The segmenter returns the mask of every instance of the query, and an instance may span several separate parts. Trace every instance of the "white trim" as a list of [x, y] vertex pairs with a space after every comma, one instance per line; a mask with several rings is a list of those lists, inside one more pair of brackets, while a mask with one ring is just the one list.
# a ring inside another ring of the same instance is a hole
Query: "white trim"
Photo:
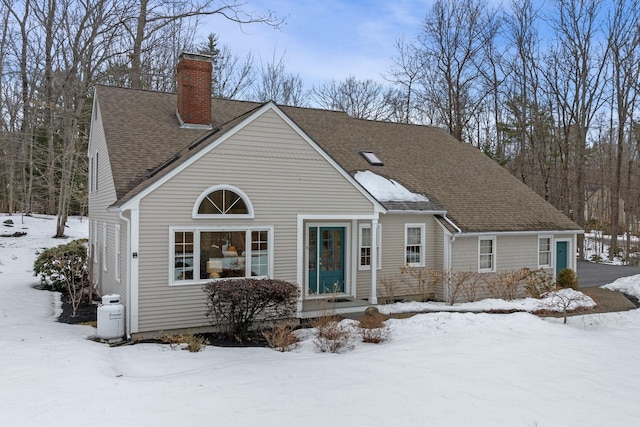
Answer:
[[309, 275], [308, 250], [308, 230], [312, 227], [318, 228], [325, 227], [344, 227], [345, 230], [343, 254], [344, 258], [344, 264], [343, 268], [344, 274], [344, 290], [342, 294], [351, 296], [355, 296], [354, 292], [356, 287], [352, 275], [352, 253], [351, 249], [352, 245], [351, 223], [347, 222], [306, 222], [304, 225], [304, 249], [303, 254], [304, 274], [302, 284], [303, 288], [301, 294], [304, 299], [319, 299], [326, 298], [327, 294], [310, 295], [308, 279]]
[[497, 232], [499, 231], [491, 232], [462, 232], [456, 235], [463, 237], [484, 236], [509, 236], [516, 235], [514, 236], [522, 235], [520, 236], [531, 235], [540, 235], [542, 234], [547, 235], [570, 234], [583, 234], [584, 230], [559, 230], [554, 231], [550, 230], [542, 230], [538, 231], [515, 231]]
[[183, 163], [177, 166], [169, 172], [122, 204], [119, 209], [125, 210], [138, 205], [139, 201], [197, 161], [223, 143], [235, 135], [251, 123], [268, 111], [274, 111], [284, 121], [304, 140], [326, 160], [337, 171], [355, 188], [368, 200], [372, 203], [375, 210], [379, 212], [386, 212], [386, 209], [374, 198], [350, 175], [342, 168], [286, 115], [276, 104], [270, 101], [259, 108], [238, 124], [207, 146], [193, 155]]
[[[131, 323], [132, 333], [138, 332], [139, 324], [139, 256], [139, 245], [140, 231], [139, 209], [136, 205], [136, 209], [131, 209], [131, 253], [127, 256], [131, 256], [131, 302], [130, 306], [131, 314]], [[132, 256], [136, 253], [136, 257]]]
[[120, 224], [115, 224], [114, 229], [114, 270], [115, 280], [120, 283], [121, 279], [121, 265], [120, 267], [121, 259], [121, 247], [120, 249], [121, 241], [121, 235]]
[[108, 270], [107, 265], [107, 261], [108, 241], [107, 243], [108, 237], [108, 225], [105, 221], [102, 226], [102, 251], [101, 258], [102, 268], [105, 272]]
[[[372, 233], [371, 238], [372, 251], [371, 256], [371, 285], [369, 301], [372, 304], [378, 304], [377, 295], [377, 270], [381, 268], [381, 262], [378, 264], [379, 259], [381, 261], [380, 254], [376, 251], [381, 250], [381, 226], [378, 221], [378, 214], [377, 212], [372, 220], [371, 228], [373, 229], [380, 230], [380, 235], [378, 236], [378, 233]], [[358, 286], [354, 286], [354, 297], [355, 295], [355, 288]], [[380, 238], [378, 242], [378, 237]]]
[[[404, 223], [404, 244], [403, 253], [403, 263], [411, 267], [424, 267], [426, 263], [426, 227], [425, 223]], [[419, 228], [421, 241], [420, 242], [420, 261], [417, 263], [411, 263], [407, 262], [408, 231], [409, 228]]]
[[[200, 253], [201, 249], [200, 244], [200, 233], [205, 232], [246, 232], [244, 253], [251, 254], [251, 233], [257, 231], [266, 231], [268, 234], [268, 274], [265, 276], [244, 276], [245, 278], [249, 277], [256, 278], [268, 278], [274, 276], [274, 251], [275, 227], [271, 225], [257, 226], [259, 225], [208, 226], [169, 226], [168, 271], [168, 286], [187, 286], [200, 285], [216, 280], [226, 280], [223, 278], [215, 279], [208, 278], [204, 279], [199, 279]], [[193, 259], [193, 279], [187, 280], [175, 280], [174, 275], [175, 253], [175, 232], [193, 232], [193, 244], [194, 248]], [[248, 264], [249, 268], [251, 260], [249, 258]]]
[[556, 254], [557, 250], [556, 243], [559, 242], [567, 242], [567, 251], [566, 255], [567, 259], [567, 268], [572, 269], [575, 273], [577, 270], [576, 262], [576, 257], [574, 252], [577, 247], [577, 240], [574, 236], [574, 238], [562, 238], [554, 239], [552, 250], [553, 263], [554, 279], [559, 272], [557, 269], [557, 263]]
[[[192, 212], [192, 218], [197, 219], [219, 219], [254, 218], [254, 210], [251, 202], [248, 196], [241, 190], [235, 186], [224, 184], [215, 185], [202, 192], [194, 204]], [[226, 190], [236, 193], [246, 205], [248, 213], [246, 214], [199, 214], [198, 211], [203, 200], [210, 194], [216, 191], [221, 191]]]
[[[494, 272], [496, 271], [497, 259], [497, 237], [494, 235], [489, 235], [485, 236], [478, 236], [477, 247], [478, 271], [479, 273]], [[492, 241], [491, 264], [491, 268], [481, 268], [481, 241]]]
[[[538, 269], [548, 269], [553, 267], [554, 263], [554, 257], [553, 252], [554, 240], [552, 235], [538, 235], [538, 246], [537, 259]], [[541, 250], [540, 241], [543, 239], [549, 239], [549, 264], [540, 264], [540, 256]]]
[[440, 215], [444, 216], [447, 212], [448, 211], [440, 210], [389, 210], [385, 213], [390, 214], [408, 214], [415, 215], [413, 214], [435, 215]]

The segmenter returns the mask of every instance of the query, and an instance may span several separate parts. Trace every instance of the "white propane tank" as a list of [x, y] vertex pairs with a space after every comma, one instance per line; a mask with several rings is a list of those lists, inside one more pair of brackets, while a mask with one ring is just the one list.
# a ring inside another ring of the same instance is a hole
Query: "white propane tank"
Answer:
[[108, 342], [116, 342], [121, 340], [125, 333], [124, 312], [124, 305], [120, 303], [120, 295], [116, 294], [109, 294], [102, 297], [102, 301], [97, 310], [97, 337]]

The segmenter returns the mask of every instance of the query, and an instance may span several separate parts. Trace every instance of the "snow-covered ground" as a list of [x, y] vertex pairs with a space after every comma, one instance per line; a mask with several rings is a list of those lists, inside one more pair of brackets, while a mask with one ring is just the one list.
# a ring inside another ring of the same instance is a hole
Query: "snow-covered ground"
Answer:
[[[542, 319], [528, 313], [500, 314], [436, 312], [388, 321], [392, 329], [390, 341], [378, 345], [358, 343], [353, 350], [340, 354], [317, 353], [309, 331], [300, 331], [305, 338], [299, 348], [286, 354], [263, 348], [208, 348], [198, 353], [171, 350], [167, 345], [141, 344], [111, 348], [87, 339], [96, 333], [92, 327], [61, 324], [55, 321], [60, 309], [59, 295], [33, 289], [38, 280], [31, 273], [36, 250], [65, 242], [50, 238], [56, 228], [54, 218], [21, 218], [14, 215], [15, 228], [0, 227], [0, 232], [28, 231], [25, 237], [0, 239], [0, 425], [5, 426], [375, 426], [631, 426], [640, 423], [640, 373], [640, 311], [571, 317], [565, 326], [560, 319]], [[67, 234], [74, 238], [87, 236], [87, 222], [72, 217]], [[640, 276], [618, 280], [613, 286], [624, 286], [626, 292], [640, 294]]]

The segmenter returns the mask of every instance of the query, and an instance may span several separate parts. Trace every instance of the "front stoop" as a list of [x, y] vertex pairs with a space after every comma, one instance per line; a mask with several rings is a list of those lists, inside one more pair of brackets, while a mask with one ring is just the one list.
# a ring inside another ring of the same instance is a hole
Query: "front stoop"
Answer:
[[312, 299], [304, 300], [302, 309], [301, 318], [303, 319], [314, 318], [333, 315], [337, 314], [346, 316], [356, 314], [356, 315], [364, 313], [367, 307], [372, 306], [367, 300], [362, 300], [349, 297], [334, 297], [336, 298], [322, 299]]

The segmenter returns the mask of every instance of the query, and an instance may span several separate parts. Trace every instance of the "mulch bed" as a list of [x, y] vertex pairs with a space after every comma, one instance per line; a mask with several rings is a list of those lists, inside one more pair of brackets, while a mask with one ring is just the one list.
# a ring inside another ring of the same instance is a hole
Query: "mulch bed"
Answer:
[[209, 345], [221, 347], [269, 347], [266, 339], [259, 330], [250, 333], [248, 337], [241, 342], [234, 338], [228, 335], [220, 333], [200, 333], [196, 335], [200, 335], [208, 341]]
[[96, 322], [97, 318], [97, 304], [89, 303], [84, 303], [79, 306], [74, 317], [72, 315], [73, 311], [71, 305], [68, 301], [68, 298], [64, 295], [62, 295], [62, 312], [58, 319], [58, 321], [62, 323], [73, 324], [89, 323]]

